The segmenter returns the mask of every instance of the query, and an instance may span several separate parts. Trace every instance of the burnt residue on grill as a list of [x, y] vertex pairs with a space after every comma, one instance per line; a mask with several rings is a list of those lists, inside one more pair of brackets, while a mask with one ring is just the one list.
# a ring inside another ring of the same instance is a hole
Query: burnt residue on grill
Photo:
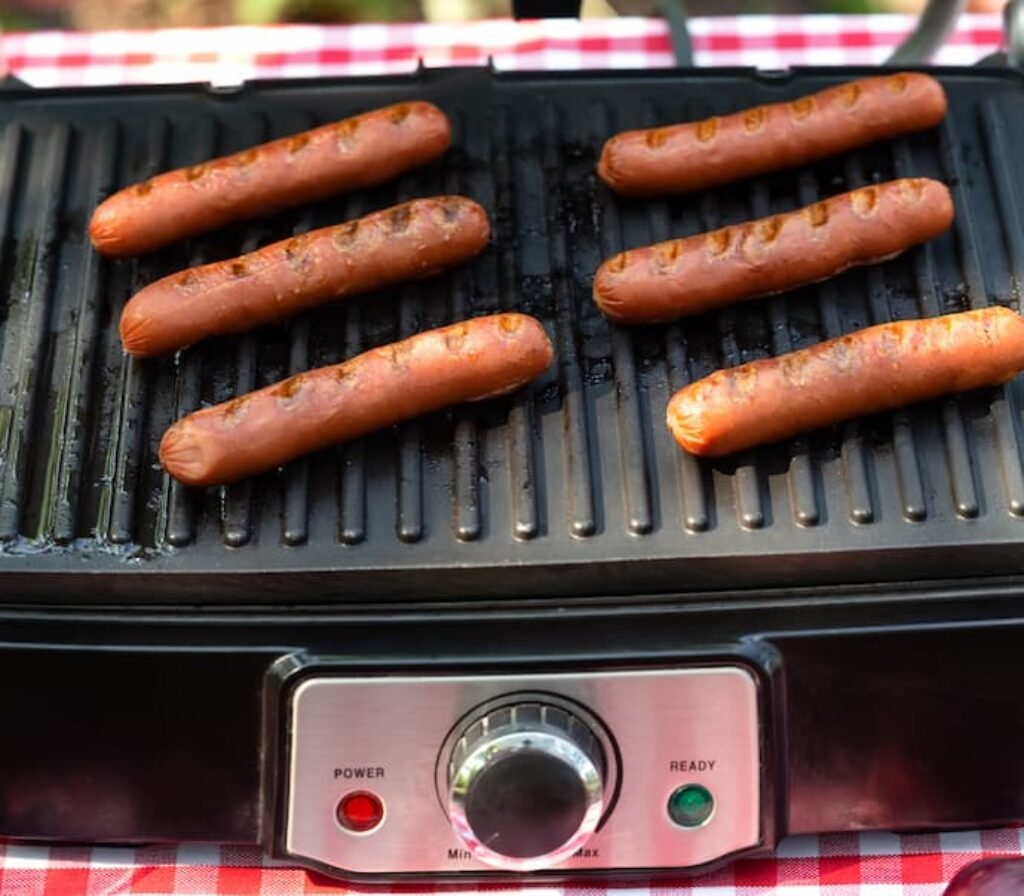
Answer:
[[[23, 94], [0, 100], [0, 575], [72, 568], [220, 574], [250, 570], [315, 571], [332, 599], [389, 590], [377, 576], [407, 569], [403, 594], [456, 594], [474, 569], [473, 593], [514, 594], [628, 590], [647, 575], [649, 589], [683, 589], [720, 581], [801, 581], [823, 569], [841, 579], [876, 574], [887, 556], [945, 546], [944, 557], [981, 542], [1014, 543], [1024, 506], [1019, 383], [852, 422], [729, 458], [701, 461], [677, 449], [663, 422], [672, 392], [719, 367], [784, 353], [873, 323], [1000, 303], [1019, 308], [1024, 274], [1024, 183], [1010, 159], [1024, 138], [1018, 76], [976, 69], [939, 72], [949, 91], [951, 114], [942, 129], [693, 196], [627, 201], [611, 194], [594, 174], [601, 143], [610, 133], [798, 96], [860, 73], [851, 70], [766, 78], [743, 72], [500, 76], [487, 72], [422, 72], [412, 78], [257, 87], [229, 97], [194, 89], [52, 96], [44, 105]], [[178, 416], [427, 328], [513, 308], [539, 317], [557, 347], [557, 362], [544, 377], [512, 396], [429, 415], [225, 488], [196, 491], [181, 487], [160, 470], [156, 450], [164, 429]], [[161, 276], [369, 213], [402, 200], [443, 193], [470, 195], [491, 213], [492, 244], [460, 270], [328, 307], [238, 336], [214, 338], [164, 359], [138, 360], [122, 354], [116, 328], [121, 308], [132, 292]], [[660, 327], [611, 327], [591, 302], [592, 274], [601, 260], [625, 249], [792, 209], [838, 192], [900, 176], [933, 176], [950, 184], [958, 212], [952, 231], [883, 265], [849, 271], [832, 281]], [[149, 256], [106, 261], [90, 249], [85, 232], [91, 209], [116, 187], [413, 95], [440, 102], [453, 119], [453, 148], [440, 162], [379, 187], [202, 236]], [[898, 576], [937, 576], [934, 562], [898, 563]]]

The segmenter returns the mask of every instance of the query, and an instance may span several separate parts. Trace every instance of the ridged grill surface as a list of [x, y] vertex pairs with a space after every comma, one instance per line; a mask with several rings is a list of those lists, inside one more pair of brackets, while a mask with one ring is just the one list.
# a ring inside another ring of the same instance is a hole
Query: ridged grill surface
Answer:
[[[864, 72], [807, 70], [784, 77], [728, 72], [497, 76], [485, 71], [426, 73], [408, 79], [253, 86], [227, 94], [196, 88], [81, 92], [11, 91], [0, 99], [0, 601], [55, 596], [74, 601], [278, 601], [634, 593], [1017, 573], [1024, 569], [1024, 483], [1019, 432], [1020, 383], [855, 422], [724, 460], [701, 462], [677, 450], [663, 422], [671, 391], [719, 367], [787, 351], [878, 322], [1003, 303], [1018, 309], [1024, 260], [1024, 185], [1015, 158], [1024, 140], [1024, 81], [996, 70], [941, 70], [952, 108], [944, 127], [820, 164], [678, 200], [623, 201], [606, 191], [593, 174], [600, 144], [612, 132], [798, 96]], [[184, 413], [431, 326], [513, 308], [539, 316], [554, 340], [559, 360], [547, 376], [513, 397], [432, 415], [225, 489], [191, 491], [169, 480], [156, 463], [157, 443], [168, 424]], [[480, 258], [450, 275], [346, 302], [239, 337], [213, 340], [171, 358], [141, 361], [123, 356], [116, 333], [119, 311], [132, 292], [164, 274], [365, 213], [398, 200], [444, 192], [464, 193], [484, 203], [492, 216], [494, 242]], [[862, 184], [906, 175], [935, 177], [951, 185], [958, 215], [949, 234], [884, 265], [853, 271], [824, 284], [664, 327], [622, 329], [609, 326], [590, 301], [592, 275], [601, 259], [622, 249], [789, 209]], [[84, 233], [96, 202], [122, 184], [415, 95], [437, 101], [454, 120], [454, 147], [442, 163], [383, 187], [200, 238], [145, 258], [107, 261], [92, 252]]]

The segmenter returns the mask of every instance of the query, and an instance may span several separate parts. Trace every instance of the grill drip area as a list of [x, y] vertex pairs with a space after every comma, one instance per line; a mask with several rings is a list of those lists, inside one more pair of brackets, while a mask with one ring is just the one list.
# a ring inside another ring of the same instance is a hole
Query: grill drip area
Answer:
[[[802, 347], [876, 323], [1000, 304], [1019, 309], [1024, 253], [1021, 176], [1011, 160], [1024, 139], [1021, 77], [1006, 70], [933, 69], [947, 90], [951, 108], [943, 127], [796, 170], [677, 199], [641, 202], [617, 198], [596, 179], [595, 166], [603, 140], [615, 131], [704, 116], [792, 98], [872, 71], [816, 68], [779, 75], [740, 70], [528, 75], [465, 69], [369, 80], [251, 84], [230, 93], [202, 87], [44, 92], [12, 87], [0, 99], [0, 448], [0, 600], [238, 603], [622, 594], [1020, 574], [1024, 487], [1019, 430], [1021, 383], [865, 419], [727, 459], [702, 462], [679, 451], [663, 422], [671, 392], [714, 369]], [[425, 329], [505, 309], [538, 316], [555, 342], [558, 360], [545, 377], [511, 397], [431, 415], [227, 488], [190, 491], [166, 477], [155, 460], [165, 427], [187, 412]], [[211, 340], [172, 357], [138, 361], [121, 353], [116, 321], [128, 296], [158, 277], [410, 199], [444, 192], [465, 194], [487, 207], [495, 235], [483, 255], [453, 272], [410, 286], [349, 300], [239, 337]], [[949, 233], [882, 265], [851, 271], [826, 283], [666, 326], [624, 329], [610, 325], [591, 302], [591, 282], [599, 261], [624, 249], [791, 209], [862, 185], [901, 176], [933, 177], [951, 186], [957, 215]], [[432, 100], [453, 119], [454, 145], [442, 161], [389, 185], [222, 231], [138, 259], [105, 260], [91, 250], [85, 230], [94, 205], [124, 184], [409, 97]]]

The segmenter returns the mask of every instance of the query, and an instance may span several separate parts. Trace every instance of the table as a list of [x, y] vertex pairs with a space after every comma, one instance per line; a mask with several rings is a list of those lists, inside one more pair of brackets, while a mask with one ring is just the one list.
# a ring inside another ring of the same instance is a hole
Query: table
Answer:
[[[672, 65], [671, 44], [663, 22], [643, 19], [520, 22], [488, 21], [459, 25], [369, 25], [346, 28], [305, 26], [76, 34], [50, 32], [6, 35], [0, 47], [7, 70], [31, 85], [42, 87], [199, 81], [230, 84], [256, 78], [362, 75], [411, 71], [417, 66], [484, 65], [490, 59], [500, 69], [644, 68]], [[531, 888], [538, 896], [669, 896], [676, 893], [692, 896], [937, 896], [958, 868], [982, 856], [1024, 856], [1024, 827], [999, 830], [908, 835], [876, 833], [791, 838], [782, 843], [772, 859], [743, 861], [697, 880], [680, 878], [606, 889], [591, 883]], [[255, 849], [193, 845], [130, 848], [0, 845], [0, 895], [5, 896], [63, 896], [73, 894], [293, 894], [345, 892], [344, 887], [321, 876], [267, 860]], [[698, 65], [737, 65], [777, 68], [793, 65], [880, 63], [913, 21], [903, 16], [748, 17], [693, 20], [692, 29]], [[999, 16], [965, 16], [936, 61], [945, 64], [970, 64], [998, 49], [1002, 34]], [[489, 893], [523, 892], [519, 887]]]

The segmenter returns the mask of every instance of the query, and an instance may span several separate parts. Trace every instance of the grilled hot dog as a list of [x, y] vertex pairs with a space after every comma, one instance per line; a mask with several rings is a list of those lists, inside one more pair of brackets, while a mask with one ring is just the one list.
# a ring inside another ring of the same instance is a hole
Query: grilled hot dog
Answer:
[[696, 455], [719, 456], [790, 437], [804, 431], [952, 393], [1003, 383], [1024, 368], [1024, 319], [1004, 307], [995, 307], [921, 320], [907, 320], [878, 325], [801, 350], [714, 373], [679, 390], [669, 401], [666, 423], [682, 448]]
[[474, 256], [485, 247], [490, 233], [486, 211], [474, 201], [456, 195], [428, 199], [414, 200], [341, 225], [321, 229], [275, 243], [238, 258], [213, 263], [171, 275], [145, 287], [128, 301], [122, 313], [119, 330], [126, 353], [149, 356], [170, 352], [216, 334], [233, 333], [278, 320], [333, 299], [350, 296], [410, 279], [429, 276]]
[[953, 204], [947, 187], [929, 179], [902, 179], [842, 194], [803, 209], [622, 253], [604, 262], [597, 271], [593, 286], [594, 301], [610, 319], [625, 323], [661, 322], [700, 313], [734, 302], [775, 293], [829, 278], [849, 268], [884, 260], [947, 230], [953, 218]]
[[527, 315], [509, 313], [480, 318], [419, 334], [398, 343], [374, 349], [341, 364], [307, 372], [226, 403], [198, 411], [173, 424], [164, 435], [159, 450], [160, 461], [169, 474], [187, 485], [200, 486], [229, 483], [277, 466], [302, 455], [450, 405], [493, 397], [515, 390], [546, 370], [553, 360], [553, 347], [539, 321]]
[[624, 132], [610, 138], [604, 145], [598, 168], [599, 176], [613, 189], [625, 195], [650, 196], [699, 190], [776, 170], [802, 165], [879, 141], [934, 126], [943, 120], [947, 106], [944, 92], [937, 80], [919, 73], [897, 73], [854, 81], [788, 102], [757, 107], [721, 117], [651, 129]]
[[95, 247], [104, 254], [120, 256], [148, 252], [188, 236], [213, 230], [230, 222], [264, 215], [333, 195], [382, 183], [438, 157], [448, 149], [451, 137], [449, 120], [440, 109], [428, 102], [407, 102], [356, 116], [188, 168], [168, 172], [113, 194], [96, 209], [90, 222], [90, 236]]

